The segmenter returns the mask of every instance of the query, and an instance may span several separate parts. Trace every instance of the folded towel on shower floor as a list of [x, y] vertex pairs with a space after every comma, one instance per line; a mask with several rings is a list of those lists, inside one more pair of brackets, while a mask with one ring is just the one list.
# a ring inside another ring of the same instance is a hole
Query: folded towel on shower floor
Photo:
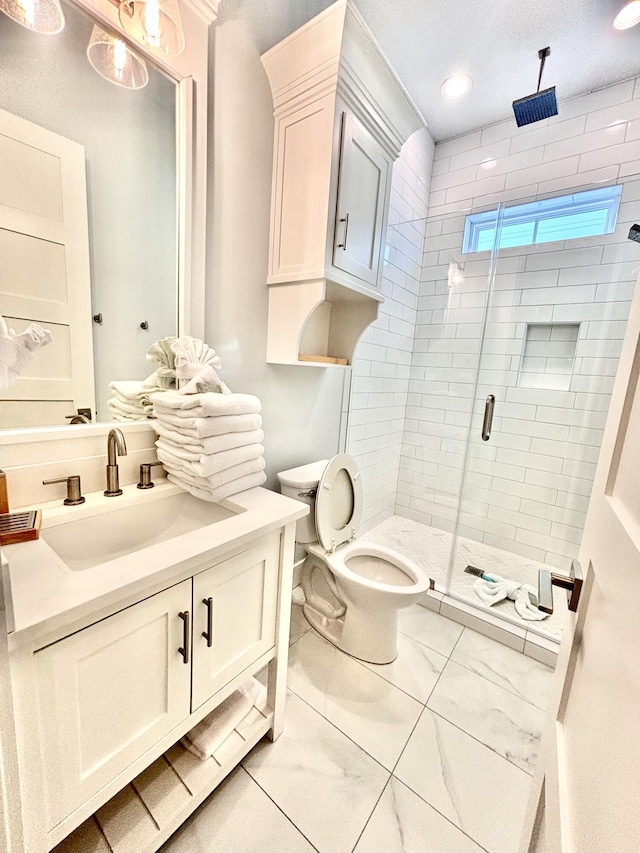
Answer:
[[540, 611], [530, 598], [530, 593], [537, 602], [537, 591], [530, 585], [507, 579], [499, 575], [492, 573], [493, 581], [488, 581], [478, 578], [473, 585], [474, 592], [486, 606], [491, 606], [508, 598], [513, 600], [516, 611], [523, 619], [530, 621], [537, 621], [547, 618], [548, 614]]
[[216, 417], [260, 413], [262, 404], [257, 396], [247, 394], [233, 393], [226, 394], [211, 392], [200, 394], [183, 395], [174, 390], [169, 390], [151, 395], [152, 401], [159, 415], [165, 413], [188, 418], [195, 418]]

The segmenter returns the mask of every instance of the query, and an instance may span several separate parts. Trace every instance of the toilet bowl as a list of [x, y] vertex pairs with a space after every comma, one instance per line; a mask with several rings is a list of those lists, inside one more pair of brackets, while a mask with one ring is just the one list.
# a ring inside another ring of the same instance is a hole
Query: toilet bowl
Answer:
[[356, 539], [356, 530], [360, 521], [362, 505], [362, 484], [356, 463], [347, 453], [278, 474], [283, 494], [310, 503], [312, 514], [299, 522], [296, 531], [296, 541], [304, 546], [307, 555], [302, 568], [301, 581], [305, 596], [304, 613], [311, 625], [329, 641], [352, 656], [371, 663], [384, 664], [393, 661], [397, 655], [397, 610], [415, 604], [429, 587], [429, 578], [421, 567], [389, 548]]

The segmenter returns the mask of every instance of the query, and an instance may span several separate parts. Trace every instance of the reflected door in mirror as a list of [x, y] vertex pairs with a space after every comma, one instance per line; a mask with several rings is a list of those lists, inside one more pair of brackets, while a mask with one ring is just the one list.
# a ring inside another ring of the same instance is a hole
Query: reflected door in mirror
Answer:
[[90, 295], [89, 291], [90, 273], [84, 147], [3, 110], [0, 114], [0, 297], [0, 311], [9, 326], [19, 333], [34, 321], [51, 331], [53, 341], [47, 348], [38, 350], [22, 376], [11, 386], [0, 393], [0, 426], [4, 428], [66, 424], [65, 418], [81, 407], [95, 411]]

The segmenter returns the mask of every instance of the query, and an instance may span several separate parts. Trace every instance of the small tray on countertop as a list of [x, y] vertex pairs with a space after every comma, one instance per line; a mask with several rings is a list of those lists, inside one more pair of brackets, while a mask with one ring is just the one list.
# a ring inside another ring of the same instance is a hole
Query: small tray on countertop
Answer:
[[0, 514], [0, 546], [14, 544], [27, 541], [35, 540], [39, 538], [40, 529], [42, 518], [42, 514], [40, 510], [30, 510], [26, 511], [19, 511]]

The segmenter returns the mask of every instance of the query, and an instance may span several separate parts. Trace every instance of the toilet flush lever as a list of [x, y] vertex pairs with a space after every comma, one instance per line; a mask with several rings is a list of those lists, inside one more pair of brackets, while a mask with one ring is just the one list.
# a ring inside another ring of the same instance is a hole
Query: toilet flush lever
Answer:
[[314, 488], [307, 491], [298, 493], [298, 497], [302, 497], [315, 498], [317, 493], [317, 490], [318, 489]]

